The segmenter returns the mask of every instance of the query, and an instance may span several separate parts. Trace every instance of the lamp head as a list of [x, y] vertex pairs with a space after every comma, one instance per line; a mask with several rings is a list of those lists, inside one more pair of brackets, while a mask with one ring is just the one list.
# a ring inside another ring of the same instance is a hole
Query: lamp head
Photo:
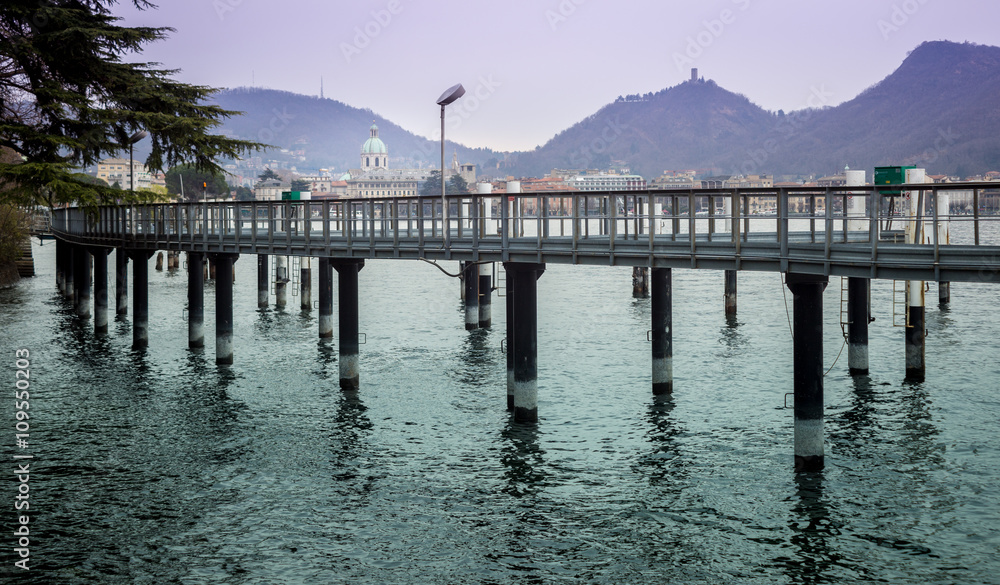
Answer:
[[129, 139], [129, 144], [133, 144], [140, 141], [148, 136], [148, 132], [144, 130], [141, 130], [132, 135]]
[[464, 95], [465, 90], [462, 84], [456, 84], [445, 91], [437, 101], [436, 104], [443, 106], [449, 105], [460, 97]]

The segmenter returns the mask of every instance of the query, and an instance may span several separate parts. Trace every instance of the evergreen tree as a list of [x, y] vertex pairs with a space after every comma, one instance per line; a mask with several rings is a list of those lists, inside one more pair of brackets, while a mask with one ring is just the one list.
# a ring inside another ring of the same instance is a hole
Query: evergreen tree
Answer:
[[[230, 190], [222, 174], [198, 169], [193, 165], [180, 165], [167, 171], [165, 175], [165, 181], [168, 195], [178, 196], [183, 192], [185, 200], [191, 201], [200, 200], [206, 197], [213, 198], [228, 197]], [[183, 189], [180, 188], [183, 182]]]
[[302, 192], [303, 191], [311, 191], [311, 182], [306, 180], [300, 179], [296, 179], [291, 181], [290, 190]]
[[258, 178], [261, 181], [272, 179], [276, 180], [281, 181], [281, 178], [276, 172], [269, 168], [267, 168], [264, 172], [259, 175]]
[[[165, 38], [170, 28], [120, 26], [109, 10], [116, 0], [5, 0], [0, 6], [0, 146], [9, 147], [25, 158], [22, 164], [0, 164], [0, 179], [11, 187], [0, 195], [4, 200], [24, 205], [70, 203], [89, 206], [121, 199], [129, 195], [105, 186], [81, 183], [72, 176], [73, 170], [95, 164], [99, 159], [127, 152], [129, 137], [142, 130], [148, 131], [151, 151], [145, 162], [149, 170], [159, 170], [186, 161], [203, 171], [223, 172], [217, 160], [237, 156], [261, 148], [259, 144], [209, 133], [225, 119], [238, 113], [205, 103], [215, 89], [179, 83], [170, 78], [177, 71], [158, 69], [155, 63], [129, 62], [148, 43]], [[156, 8], [146, 0], [132, 0], [137, 9]], [[152, 194], [139, 192], [134, 197], [141, 202]]]

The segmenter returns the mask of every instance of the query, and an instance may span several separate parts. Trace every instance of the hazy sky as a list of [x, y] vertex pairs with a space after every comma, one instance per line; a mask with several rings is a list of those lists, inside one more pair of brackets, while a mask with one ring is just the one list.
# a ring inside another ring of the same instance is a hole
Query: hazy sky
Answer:
[[470, 146], [486, 146], [501, 150], [530, 150], [623, 94], [652, 92], [681, 83], [695, 66], [700, 74], [770, 110], [839, 104], [890, 74], [914, 47], [927, 40], [951, 40], [1000, 45], [998, 0], [497, 0], [360, 0], [348, 1], [294, 0], [160, 0], [160, 8], [137, 13], [126, 0], [116, 10], [128, 24], [175, 27], [170, 39], [148, 46], [144, 59], [182, 70], [177, 76], [182, 81], [217, 87], [256, 86], [318, 96], [322, 76], [325, 96], [375, 112], [417, 134], [435, 138], [439, 124], [438, 96], [451, 85], [462, 82], [468, 93], [449, 108], [448, 138]]

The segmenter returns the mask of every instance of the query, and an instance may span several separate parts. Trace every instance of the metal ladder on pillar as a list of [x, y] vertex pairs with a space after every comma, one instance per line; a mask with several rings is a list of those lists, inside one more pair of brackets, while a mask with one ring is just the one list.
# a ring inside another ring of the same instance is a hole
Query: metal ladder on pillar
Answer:
[[[270, 269], [270, 295], [276, 295], [277, 275], [277, 255], [271, 256]], [[288, 283], [289, 257], [285, 256], [286, 276], [286, 284]]]
[[500, 262], [493, 262], [493, 284], [494, 288], [497, 292], [498, 297], [506, 297], [506, 285], [507, 277], [506, 270], [500, 270]]
[[840, 324], [842, 333], [846, 339], [848, 335], [848, 328], [851, 323], [848, 310], [849, 302], [849, 296], [848, 277], [841, 277], [840, 298]]
[[289, 266], [289, 270], [291, 271], [290, 279], [291, 293], [293, 297], [298, 296], [300, 287], [299, 287], [301, 271], [301, 259], [297, 256], [291, 256], [291, 262], [286, 261], [286, 266]]
[[893, 305], [893, 318], [892, 323], [894, 327], [910, 327], [908, 320], [908, 314], [906, 310], [907, 299], [906, 296], [906, 280], [893, 280], [893, 293], [892, 297]]

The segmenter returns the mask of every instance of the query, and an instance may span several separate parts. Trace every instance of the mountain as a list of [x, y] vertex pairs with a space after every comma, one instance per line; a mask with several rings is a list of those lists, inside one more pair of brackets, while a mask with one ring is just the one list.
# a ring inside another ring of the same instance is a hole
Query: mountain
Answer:
[[[847, 166], [871, 170], [875, 165], [918, 164], [930, 172], [966, 175], [1000, 168], [1000, 52], [998, 47], [938, 41], [925, 43], [913, 50], [895, 72], [853, 99], [835, 107], [773, 113], [764, 110], [744, 97], [723, 89], [711, 81], [689, 81], [662, 91], [611, 103], [533, 151], [519, 154], [514, 174], [537, 177], [554, 168], [607, 168], [618, 161], [650, 179], [665, 169], [707, 169], [726, 174], [772, 173], [777, 174], [831, 173]], [[817, 90], [820, 104], [824, 96]]]
[[[290, 158], [273, 149], [264, 154], [264, 158], [288, 159], [289, 163], [308, 169], [329, 168], [341, 171], [358, 167], [361, 146], [369, 138], [369, 129], [373, 122], [378, 125], [380, 138], [388, 145], [391, 166], [409, 166], [423, 160], [423, 166], [440, 167], [440, 143], [416, 135], [367, 109], [359, 109], [335, 100], [302, 95], [284, 91], [252, 88], [237, 88], [220, 91], [213, 96], [213, 102], [226, 109], [244, 112], [225, 121], [220, 131], [237, 137], [250, 139], [292, 151], [304, 151], [304, 160]], [[472, 162], [481, 165], [495, 154], [487, 149], [473, 149], [447, 141], [446, 146], [447, 165], [451, 162], [453, 152], [457, 151], [460, 162]]]

